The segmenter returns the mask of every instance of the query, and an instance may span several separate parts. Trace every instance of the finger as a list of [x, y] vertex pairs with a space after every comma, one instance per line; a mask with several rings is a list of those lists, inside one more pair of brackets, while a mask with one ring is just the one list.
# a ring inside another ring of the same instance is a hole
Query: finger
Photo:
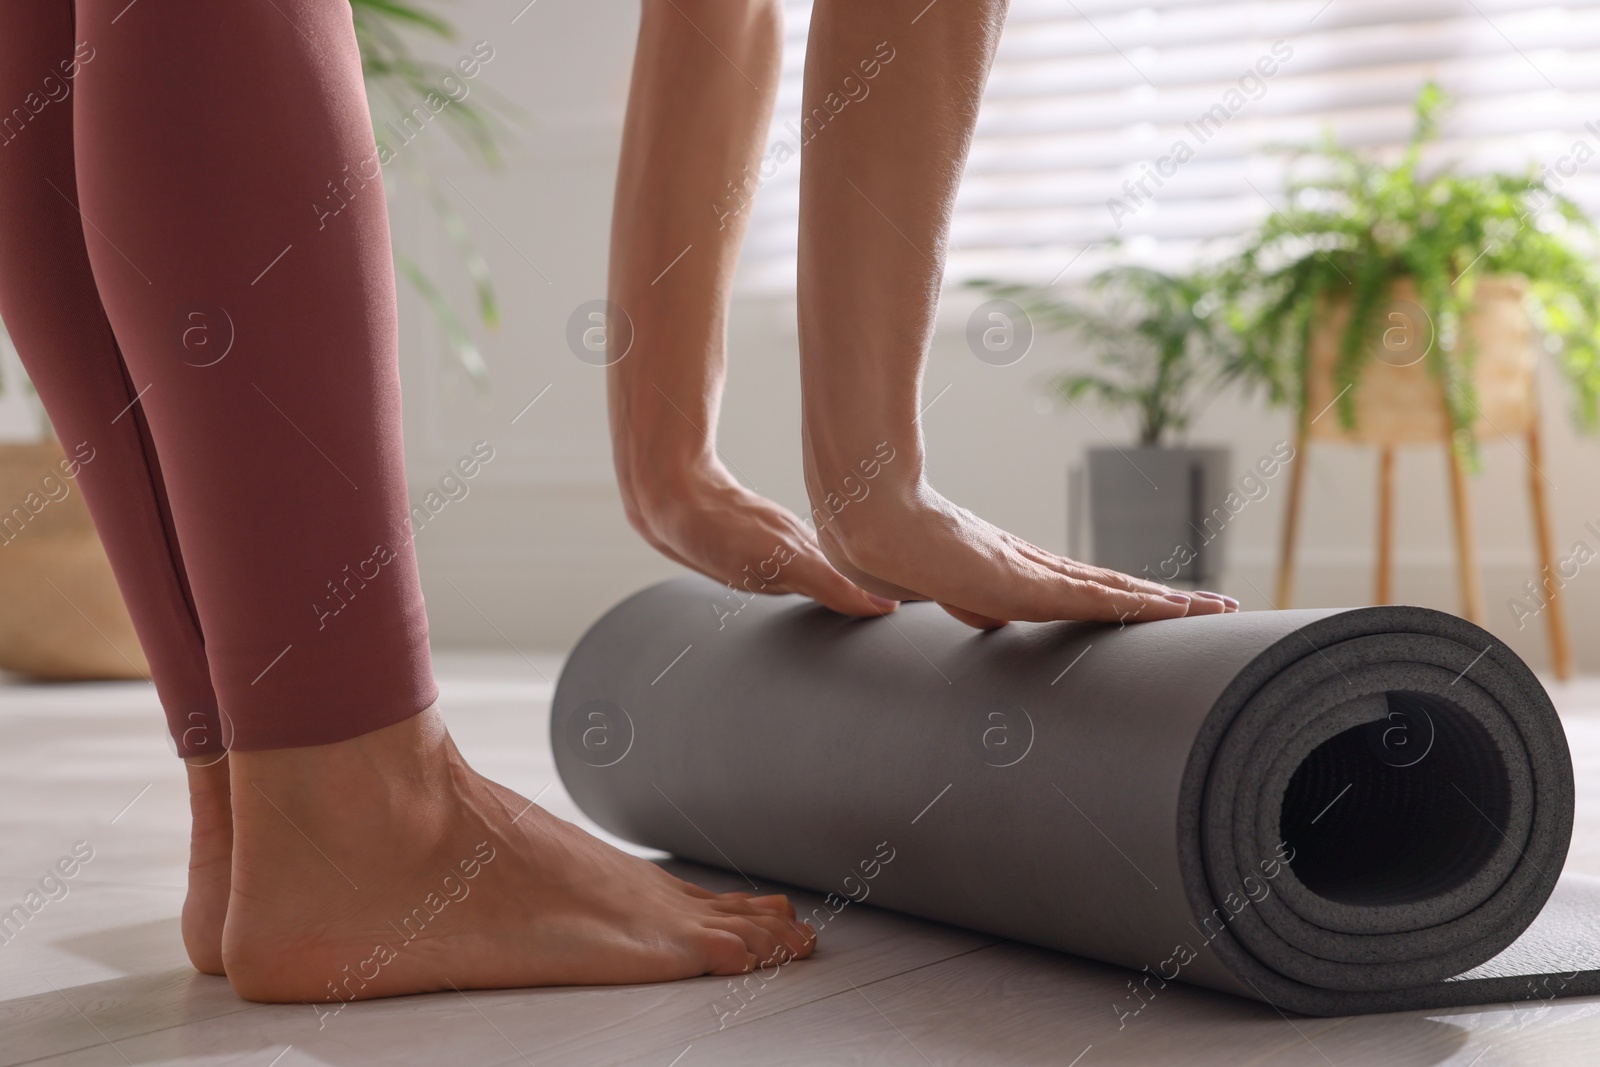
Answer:
[[1083, 582], [1082, 589], [1073, 591], [1078, 613], [1068, 617], [1106, 622], [1154, 622], [1163, 619], [1181, 619], [1195, 613], [1195, 598], [1183, 593], [1141, 593], [1123, 589], [1116, 589], [1098, 582]]
[[1189, 616], [1211, 615], [1227, 613], [1228, 608], [1225, 602], [1220, 598], [1203, 596], [1196, 592], [1190, 592], [1191, 604]]
[[[1169, 586], [1146, 580], [1115, 570], [1087, 565], [1061, 557], [1066, 562], [1073, 565], [1078, 577], [1085, 577], [1111, 587], [1133, 591], [1164, 595], [1175, 591]], [[1189, 615], [1217, 614], [1237, 610], [1239, 601], [1225, 595], [1207, 591], [1195, 590], [1188, 593], [1195, 602], [1189, 611]]]
[[1111, 587], [1130, 591], [1164, 596], [1168, 593], [1177, 591], [1170, 585], [1142, 578], [1112, 569], [1085, 564], [1075, 561], [1068, 561], [1075, 564], [1081, 575]]
[[1182, 593], [1153, 594], [1128, 591], [1077, 578], [1063, 577], [1042, 586], [1051, 595], [1031, 621], [1074, 620], [1115, 622], [1123, 624], [1184, 617], [1192, 608], [1194, 600]]
[[998, 619], [972, 612], [947, 603], [940, 603], [940, 607], [953, 617], [962, 622], [977, 629], [984, 630], [997, 629], [1006, 625], [1008, 620]]
[[1239, 609], [1239, 601], [1229, 596], [1222, 594], [1208, 591], [1196, 590], [1193, 595], [1199, 597], [1218, 600], [1224, 603], [1227, 612], [1237, 612]]
[[1181, 593], [1149, 594], [1116, 589], [1085, 579], [1063, 575], [1051, 568], [1034, 563], [1035, 570], [1018, 593], [1002, 597], [986, 587], [974, 589], [969, 595], [952, 597], [940, 603], [977, 616], [1035, 622], [1075, 620], [1126, 623], [1180, 618], [1188, 613], [1193, 602], [1190, 596]]
[[851, 616], [879, 616], [894, 611], [898, 606], [898, 601], [874, 595], [856, 585], [832, 566], [814, 545], [806, 545], [788, 567], [788, 578], [780, 585], [783, 591], [800, 593], [810, 597], [834, 611]]
[[1016, 539], [1020, 552], [1034, 561], [1050, 567], [1058, 572], [1118, 589], [1162, 596], [1174, 592], [1170, 586], [1112, 569], [1092, 565], [1048, 552], [1030, 543]]
[[[1171, 587], [1142, 579], [1119, 571], [1080, 563], [1067, 557], [1055, 556], [1031, 545], [1023, 550], [1026, 555], [1060, 573], [1097, 583], [1115, 589], [1164, 597], [1175, 592]], [[1219, 594], [1203, 591], [1195, 591], [1189, 594], [1191, 598], [1190, 616], [1220, 614], [1237, 609], [1237, 601]]]

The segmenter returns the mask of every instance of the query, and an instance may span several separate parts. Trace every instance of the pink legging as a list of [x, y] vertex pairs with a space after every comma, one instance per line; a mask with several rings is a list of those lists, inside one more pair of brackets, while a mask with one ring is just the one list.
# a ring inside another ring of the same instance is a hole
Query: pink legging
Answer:
[[0, 311], [67, 453], [90, 457], [77, 476], [131, 613], [181, 755], [327, 744], [402, 721], [436, 700], [410, 529], [402, 451], [393, 270], [381, 182], [364, 182], [336, 215], [331, 188], [375, 153], [348, 0], [0, 0]]

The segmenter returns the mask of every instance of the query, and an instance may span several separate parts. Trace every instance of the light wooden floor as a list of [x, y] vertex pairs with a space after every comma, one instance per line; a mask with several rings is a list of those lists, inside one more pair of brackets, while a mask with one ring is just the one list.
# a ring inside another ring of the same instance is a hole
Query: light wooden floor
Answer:
[[[452, 1065], [632, 1064], [683, 1067], [717, 1064], [1077, 1064], [1308, 1065], [1354, 1067], [1370, 1064], [1549, 1065], [1594, 1063], [1600, 1056], [1600, 1000], [1340, 1019], [1284, 1018], [1267, 1006], [1171, 985], [1120, 1033], [1112, 1008], [1127, 976], [1114, 968], [853, 905], [833, 920], [815, 960], [786, 967], [720, 1030], [717, 1007], [728, 994], [727, 980], [705, 979], [664, 986], [445, 994], [352, 1005], [322, 1021], [310, 1006], [253, 1006], [236, 999], [224, 980], [193, 974], [178, 939], [188, 815], [181, 771], [169, 752], [152, 690], [142, 685], [0, 686], [0, 910], [7, 909], [77, 840], [91, 842], [95, 859], [0, 952], [0, 1064]], [[444, 657], [440, 661], [446, 715], [463, 750], [481, 769], [531, 796], [566, 817], [583, 821], [554, 777], [546, 739], [549, 687], [558, 665], [554, 657]], [[1557, 691], [1579, 772], [1579, 828], [1568, 867], [1600, 876], [1600, 682], [1587, 680]], [[735, 888], [733, 878], [698, 871], [713, 888]]]

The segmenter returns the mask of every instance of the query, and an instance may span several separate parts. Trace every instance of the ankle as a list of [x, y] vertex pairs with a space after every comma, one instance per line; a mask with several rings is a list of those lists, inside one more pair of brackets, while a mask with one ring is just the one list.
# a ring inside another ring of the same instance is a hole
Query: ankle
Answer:
[[354, 837], [381, 832], [382, 825], [373, 821], [376, 812], [394, 817], [429, 808], [428, 800], [449, 792], [463, 766], [435, 706], [401, 722], [348, 740], [326, 745], [232, 753], [231, 782], [236, 827], [243, 833], [260, 824], [274, 828], [315, 826]]
[[426, 777], [442, 765], [452, 747], [436, 705], [402, 721], [346, 740], [322, 745], [234, 752], [231, 757], [231, 784], [236, 795], [251, 783], [282, 783], [313, 794], [342, 788], [340, 778], [385, 781]]

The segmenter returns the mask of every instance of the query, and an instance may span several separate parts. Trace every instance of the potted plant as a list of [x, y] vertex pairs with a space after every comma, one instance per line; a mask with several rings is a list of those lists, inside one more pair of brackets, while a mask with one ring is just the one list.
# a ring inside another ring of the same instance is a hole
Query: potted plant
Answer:
[[1087, 452], [1087, 507], [1092, 533], [1091, 558], [1096, 564], [1166, 582], [1201, 583], [1212, 579], [1223, 569], [1223, 535], [1244, 498], [1230, 484], [1230, 449], [1179, 444], [1203, 402], [1233, 380], [1266, 381], [1271, 376], [1245, 372], [1246, 352], [1229, 326], [1215, 278], [1205, 273], [1170, 274], [1144, 266], [1112, 266], [1091, 279], [1082, 296], [1066, 296], [1052, 290], [982, 281], [973, 284], [1018, 303], [1038, 329], [1064, 332], [1079, 344], [1087, 365], [1052, 376], [1046, 384], [1053, 398], [1074, 408], [1087, 398], [1132, 416], [1137, 428], [1137, 444], [1093, 446]]
[[[1445, 96], [1430, 82], [1416, 100], [1414, 134], [1392, 163], [1339, 146], [1329, 134], [1316, 148], [1296, 152], [1285, 207], [1269, 216], [1226, 272], [1231, 317], [1247, 351], [1245, 363], [1272, 383], [1274, 393], [1297, 402], [1301, 433], [1385, 445], [1449, 440], [1461, 456], [1475, 462], [1476, 427], [1483, 422], [1507, 434], [1533, 427], [1536, 332], [1559, 362], [1574, 390], [1577, 421], [1592, 429], [1600, 413], [1600, 277], [1588, 253], [1592, 227], [1575, 204], [1535, 175], [1461, 174], [1453, 164], [1425, 167], [1424, 150], [1435, 137]], [[1331, 405], [1338, 418], [1319, 418]]]
[[[56, 440], [41, 409], [39, 440], [0, 444], [0, 626], [0, 668], [44, 679], [147, 678], [149, 669], [74, 477], [82, 458]], [[423, 105], [469, 157], [492, 169], [500, 164], [498, 145], [506, 120], [521, 114], [473, 78], [489, 55], [478, 49], [453, 67], [418, 57], [408, 43], [412, 34], [454, 41], [455, 29], [424, 7], [401, 0], [350, 0], [382, 170], [401, 173], [424, 194], [457, 248], [473, 286], [478, 320], [489, 330], [499, 325], [498, 303], [486, 267], [457, 212], [430, 173], [421, 154], [405, 146], [413, 134], [405, 119]], [[462, 318], [426, 271], [397, 248], [396, 269], [425, 300], [464, 371], [481, 388], [488, 382], [484, 362]], [[9, 343], [0, 323], [0, 360]], [[12, 384], [0, 375], [0, 390]]]

